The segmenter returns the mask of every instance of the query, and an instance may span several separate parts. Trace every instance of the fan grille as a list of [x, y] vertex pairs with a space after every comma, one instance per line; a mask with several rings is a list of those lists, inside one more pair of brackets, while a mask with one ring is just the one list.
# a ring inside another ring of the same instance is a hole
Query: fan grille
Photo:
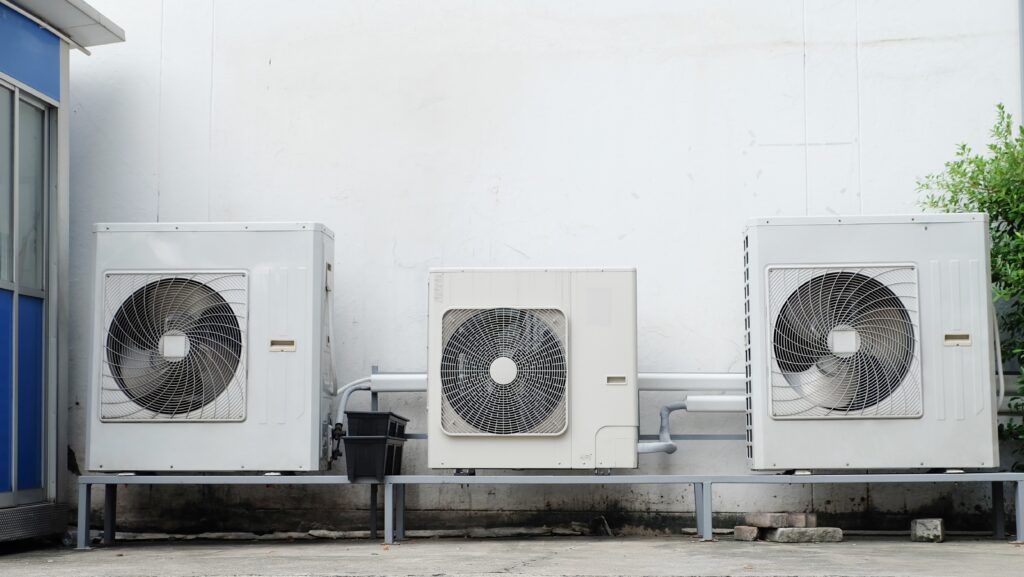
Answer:
[[918, 335], [916, 271], [912, 266], [899, 267], [833, 268], [769, 268], [770, 343], [773, 361], [771, 399], [773, 417], [785, 418], [856, 417], [916, 417], [922, 414], [921, 386]]
[[161, 274], [109, 273], [105, 280], [105, 318], [104, 361], [101, 418], [108, 421], [197, 420], [203, 421], [240, 420], [245, 417], [245, 388], [246, 276], [242, 273]]
[[442, 322], [442, 355], [440, 372], [442, 391], [442, 428], [448, 434], [539, 435], [557, 435], [564, 431], [567, 423], [567, 395], [566, 326], [564, 314], [554, 309], [530, 309], [497, 308], [493, 309], [454, 309], [445, 313]]

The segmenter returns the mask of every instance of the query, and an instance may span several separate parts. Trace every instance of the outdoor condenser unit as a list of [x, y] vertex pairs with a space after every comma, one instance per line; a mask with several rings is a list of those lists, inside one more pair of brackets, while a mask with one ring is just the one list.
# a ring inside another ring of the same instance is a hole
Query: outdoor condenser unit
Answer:
[[987, 216], [983, 214], [928, 214], [911, 216], [799, 218], [763, 218], [749, 222], [745, 237], [747, 410], [748, 456], [753, 469], [989, 468], [997, 466], [995, 366]]
[[93, 365], [89, 413], [87, 469], [95, 471], [300, 471], [321, 469], [329, 442], [326, 432], [333, 384], [329, 320], [332, 309], [333, 233], [321, 224], [309, 223], [96, 224], [96, 266]]
[[431, 468], [591, 469], [637, 467], [638, 424], [636, 320], [636, 270], [586, 270], [442, 269], [429, 272], [428, 459]]

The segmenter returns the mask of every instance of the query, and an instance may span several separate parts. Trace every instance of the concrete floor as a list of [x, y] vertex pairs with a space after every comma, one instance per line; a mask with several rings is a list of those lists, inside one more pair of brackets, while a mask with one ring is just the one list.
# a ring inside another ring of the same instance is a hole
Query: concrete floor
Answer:
[[390, 547], [369, 540], [240, 543], [236, 542], [132, 543], [82, 552], [69, 549], [45, 549], [15, 552], [0, 557], [0, 575], [5, 577], [150, 576], [431, 576], [465, 575], [598, 576], [925, 576], [1024, 576], [1024, 546], [989, 540], [959, 539], [940, 544], [914, 543], [901, 539], [853, 538], [844, 543], [795, 545], [734, 542], [729, 536], [716, 543], [703, 543], [689, 537], [651, 537], [615, 538], [564, 537], [524, 539], [442, 539], [412, 540]]

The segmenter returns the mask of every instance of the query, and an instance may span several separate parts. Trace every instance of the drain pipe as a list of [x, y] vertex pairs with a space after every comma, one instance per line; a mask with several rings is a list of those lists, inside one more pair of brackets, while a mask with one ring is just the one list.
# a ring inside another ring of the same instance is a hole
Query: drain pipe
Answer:
[[638, 443], [637, 450], [639, 454], [662, 452], [669, 454], [676, 452], [677, 448], [676, 444], [671, 440], [671, 436], [669, 422], [671, 413], [678, 410], [684, 410], [688, 407], [686, 401], [680, 401], [663, 406], [660, 411], [659, 441], [655, 442], [646, 442]]
[[663, 406], [660, 411], [659, 441], [638, 443], [637, 448], [638, 453], [643, 454], [662, 452], [669, 454], [676, 452], [677, 446], [671, 438], [669, 421], [671, 413], [678, 410], [685, 410], [689, 412], [714, 412], [721, 413], [746, 412], [746, 397], [738, 395], [690, 395], [687, 399]]

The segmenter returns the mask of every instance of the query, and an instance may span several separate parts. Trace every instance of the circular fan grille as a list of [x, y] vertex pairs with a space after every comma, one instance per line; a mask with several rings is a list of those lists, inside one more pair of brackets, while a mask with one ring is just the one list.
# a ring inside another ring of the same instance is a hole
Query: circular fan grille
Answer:
[[558, 410], [564, 410], [567, 370], [562, 340], [552, 327], [534, 312], [519, 309], [499, 308], [476, 311], [458, 325], [444, 344], [441, 365], [442, 393], [451, 409], [469, 425], [479, 431], [503, 435], [545, 432], [550, 433], [560, 432], [562, 424], [552, 431], [537, 429], [550, 422]]
[[902, 300], [885, 284], [863, 274], [845, 271], [822, 274], [804, 283], [787, 298], [775, 322], [773, 340], [775, 359], [787, 383], [805, 400], [831, 412], [852, 413], [875, 406], [891, 396], [902, 383], [912, 368], [916, 338], [911, 317]]
[[170, 416], [187, 414], [205, 407], [217, 398], [230, 384], [241, 361], [242, 349], [242, 331], [234, 311], [221, 295], [205, 284], [184, 278], [166, 278], [152, 282], [133, 292], [121, 305], [112, 319], [106, 341], [106, 359], [112, 376], [120, 390], [136, 404], [157, 414]]

